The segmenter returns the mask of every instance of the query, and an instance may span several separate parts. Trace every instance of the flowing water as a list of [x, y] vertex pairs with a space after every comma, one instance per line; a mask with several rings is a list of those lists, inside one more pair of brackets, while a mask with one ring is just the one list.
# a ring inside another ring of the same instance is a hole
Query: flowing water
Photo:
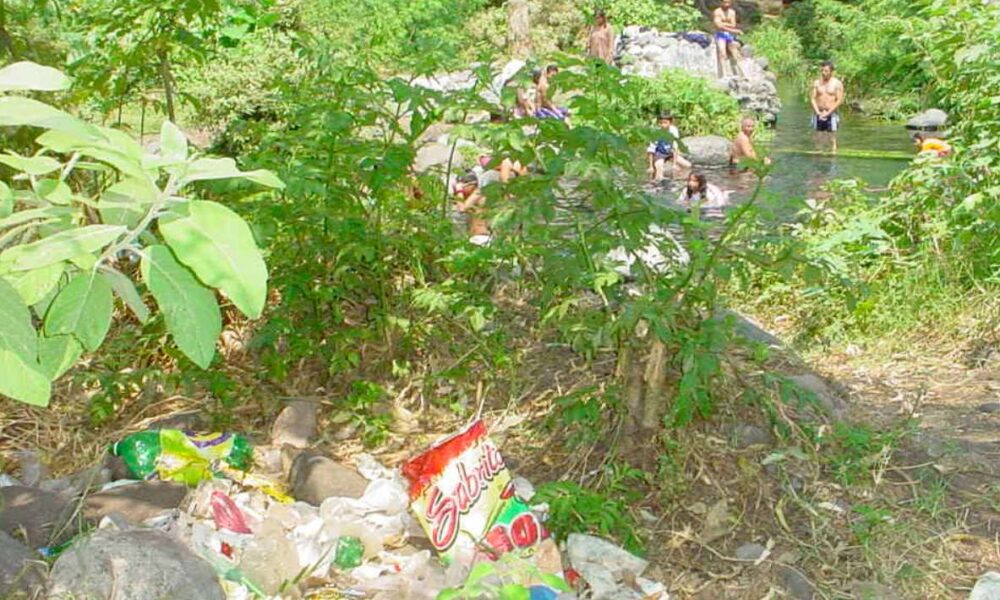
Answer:
[[[765, 191], [779, 202], [781, 198], [804, 198], [812, 196], [828, 181], [834, 179], [862, 179], [870, 190], [884, 189], [895, 175], [905, 168], [914, 152], [908, 133], [902, 125], [871, 119], [855, 113], [842, 111], [841, 129], [837, 134], [838, 154], [829, 154], [829, 141], [815, 135], [810, 126], [811, 107], [805, 94], [798, 85], [786, 84], [778, 88], [783, 105], [772, 140], [759, 148], [772, 157], [774, 163], [765, 185]], [[706, 171], [709, 180], [724, 189], [733, 190], [732, 199], [737, 202], [746, 198], [752, 191], [756, 183], [754, 175], [735, 173], [727, 168]], [[892, 158], [844, 156], [858, 152], [862, 153], [898, 155]], [[668, 198], [675, 198], [682, 181], [676, 181], [669, 184]]]

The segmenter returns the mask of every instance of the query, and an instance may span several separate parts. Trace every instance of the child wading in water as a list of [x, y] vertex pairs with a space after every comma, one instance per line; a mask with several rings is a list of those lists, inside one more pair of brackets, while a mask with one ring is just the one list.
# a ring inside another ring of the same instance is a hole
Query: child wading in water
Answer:
[[676, 146], [676, 141], [680, 139], [680, 133], [674, 122], [673, 116], [668, 113], [664, 113], [659, 116], [658, 123], [659, 127], [669, 135], [663, 137], [651, 142], [647, 148], [648, 167], [647, 171], [653, 181], [661, 181], [665, 175], [665, 168], [668, 163], [675, 168], [690, 168], [692, 164], [682, 156]]

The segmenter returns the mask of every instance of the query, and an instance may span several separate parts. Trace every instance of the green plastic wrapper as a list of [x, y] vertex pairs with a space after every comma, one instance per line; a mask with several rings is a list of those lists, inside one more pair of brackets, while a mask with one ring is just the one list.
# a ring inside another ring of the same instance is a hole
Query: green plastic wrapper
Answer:
[[337, 566], [343, 569], [350, 569], [361, 565], [364, 552], [364, 547], [362, 541], [358, 538], [354, 536], [341, 536], [338, 540], [334, 561]]
[[240, 471], [247, 471], [252, 463], [252, 447], [248, 440], [240, 434], [222, 433], [194, 434], [175, 429], [145, 430], [129, 435], [112, 446], [111, 453], [122, 458], [132, 476], [138, 479], [158, 479], [182, 482], [193, 487], [204, 480], [213, 478], [220, 467], [227, 466]]

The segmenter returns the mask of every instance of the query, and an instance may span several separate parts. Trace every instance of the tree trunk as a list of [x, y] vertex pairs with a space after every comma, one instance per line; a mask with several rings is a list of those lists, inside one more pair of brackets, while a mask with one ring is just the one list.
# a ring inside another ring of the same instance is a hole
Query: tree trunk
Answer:
[[527, 0], [509, 0], [507, 4], [507, 35], [508, 49], [511, 55], [516, 58], [526, 58], [531, 54], [530, 21], [529, 5]]
[[619, 355], [617, 375], [624, 387], [626, 413], [623, 432], [623, 452], [627, 456], [648, 458], [650, 444], [662, 430], [664, 417], [669, 403], [669, 379], [668, 349], [662, 341], [637, 333], [636, 337], [625, 344]]
[[165, 50], [160, 50], [159, 54], [160, 62], [160, 74], [162, 82], [164, 86], [165, 100], [168, 119], [175, 124], [177, 124], [174, 100], [174, 83], [169, 60], [169, 53]]

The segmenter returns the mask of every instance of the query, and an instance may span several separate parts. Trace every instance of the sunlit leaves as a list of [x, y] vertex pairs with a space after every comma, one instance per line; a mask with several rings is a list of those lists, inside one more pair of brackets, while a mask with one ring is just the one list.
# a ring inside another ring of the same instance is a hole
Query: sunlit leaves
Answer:
[[113, 307], [112, 289], [106, 279], [96, 272], [80, 273], [66, 285], [55, 298], [48, 310], [45, 320], [45, 331], [48, 336], [62, 335], [73, 335], [87, 350], [94, 351], [101, 345], [110, 327]]
[[47, 91], [56, 91], [68, 88], [71, 82], [64, 74], [53, 68], [40, 65], [27, 61], [22, 61], [0, 68], [0, 92], [20, 90]]

